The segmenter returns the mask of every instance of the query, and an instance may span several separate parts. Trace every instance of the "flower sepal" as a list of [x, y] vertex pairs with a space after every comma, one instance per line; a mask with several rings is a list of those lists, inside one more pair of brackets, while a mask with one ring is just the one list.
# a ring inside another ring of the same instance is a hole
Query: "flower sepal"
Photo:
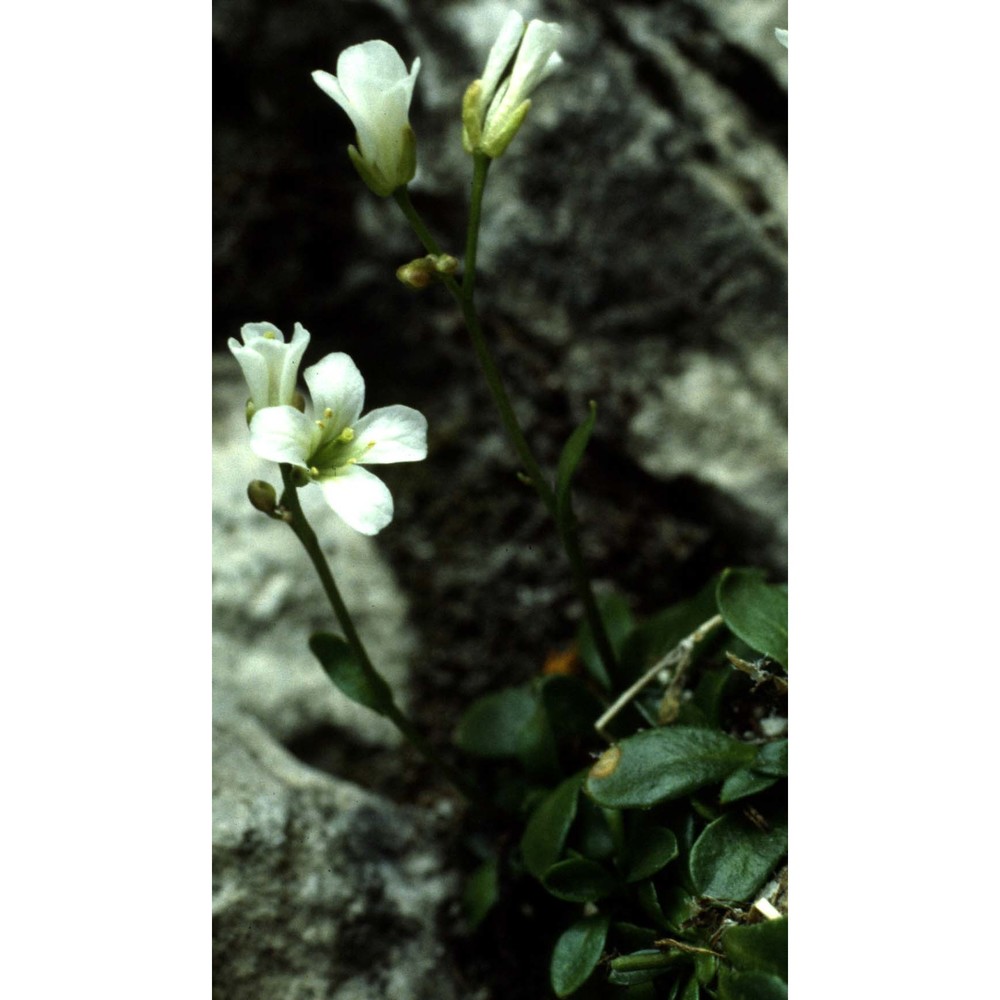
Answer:
[[357, 172], [366, 185], [379, 197], [388, 197], [398, 189], [407, 185], [414, 177], [416, 170], [416, 138], [412, 127], [408, 124], [403, 127], [400, 145], [400, 158], [391, 176], [387, 176], [376, 162], [366, 159], [355, 145], [348, 146], [348, 155]]

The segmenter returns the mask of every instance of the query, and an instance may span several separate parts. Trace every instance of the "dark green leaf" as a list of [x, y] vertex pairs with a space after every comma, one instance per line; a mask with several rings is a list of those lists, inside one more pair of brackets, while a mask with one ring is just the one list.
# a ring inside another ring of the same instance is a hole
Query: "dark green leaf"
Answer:
[[[630, 680], [637, 677], [705, 622], [718, 613], [716, 594], [718, 578], [714, 576], [709, 583], [693, 598], [668, 607], [633, 629], [623, 646], [620, 658]], [[693, 660], [697, 661], [711, 645], [713, 637], [708, 637], [696, 647]]]
[[716, 976], [718, 969], [719, 960], [715, 955], [705, 954], [699, 954], [694, 957], [696, 973], [696, 979], [702, 985], [707, 986]]
[[698, 977], [693, 974], [686, 984], [682, 992], [678, 993], [678, 1000], [699, 1000], [700, 990]]
[[554, 783], [562, 776], [559, 763], [558, 748], [548, 712], [536, 690], [533, 694], [534, 702], [534, 710], [522, 727], [519, 742], [518, 757], [526, 771], [536, 779], [547, 784]]
[[570, 858], [554, 865], [545, 875], [542, 881], [547, 890], [556, 897], [570, 902], [592, 902], [607, 896], [619, 886], [616, 877], [601, 865], [584, 858]]
[[365, 668], [355, 655], [349, 644], [340, 636], [319, 632], [309, 638], [310, 648], [335, 686], [350, 699], [382, 715], [388, 715], [393, 707], [393, 697], [388, 684], [377, 674]]
[[593, 860], [601, 861], [610, 858], [615, 852], [615, 844], [612, 830], [607, 817], [613, 815], [612, 811], [600, 809], [584, 796], [579, 800], [577, 820], [572, 844], [583, 855]]
[[582, 739], [591, 740], [594, 732], [593, 726], [604, 710], [604, 706], [582, 678], [573, 676], [552, 675], [542, 678], [538, 683], [538, 691], [546, 710], [554, 734], [558, 742], [564, 743]]
[[[614, 591], [598, 594], [595, 598], [600, 616], [610, 643], [615, 654], [619, 655], [626, 639], [633, 627], [633, 618], [628, 604], [622, 596]], [[580, 627], [577, 642], [580, 658], [589, 673], [606, 689], [610, 689], [611, 683], [597, 649], [589, 623], [584, 621]]]
[[601, 957], [608, 931], [609, 917], [604, 915], [595, 915], [578, 920], [562, 934], [556, 943], [551, 960], [550, 977], [552, 987], [558, 998], [566, 997], [576, 991], [590, 976]]
[[770, 657], [788, 670], [788, 617], [787, 592], [784, 588], [768, 585], [758, 571], [729, 569], [722, 574], [717, 591], [718, 608], [729, 628], [755, 650]]
[[490, 858], [475, 870], [467, 881], [463, 893], [463, 906], [469, 926], [473, 930], [479, 925], [499, 899], [498, 868], [496, 858]]
[[662, 935], [655, 930], [647, 927], [643, 927], [627, 922], [616, 921], [613, 926], [614, 937], [620, 949], [627, 950], [643, 950], [651, 948], [655, 940]]
[[640, 884], [637, 889], [637, 898], [643, 911], [657, 927], [663, 930], [670, 930], [672, 925], [662, 910], [656, 889], [651, 880]]
[[765, 790], [773, 786], [780, 778], [760, 773], [752, 768], [742, 768], [729, 776], [722, 785], [719, 801], [723, 804], [730, 803]]
[[775, 974], [786, 980], [788, 976], [788, 918], [780, 918], [757, 924], [733, 927], [726, 931], [722, 939], [723, 949], [737, 969]]
[[658, 905], [665, 924], [669, 929], [676, 931], [697, 915], [700, 909], [698, 901], [686, 892], [680, 885], [667, 885], [657, 892]]
[[489, 694], [475, 701], [462, 717], [455, 734], [455, 743], [466, 752], [488, 758], [517, 757], [524, 729], [535, 712], [536, 702], [531, 692], [525, 687], [515, 687]]
[[778, 976], [761, 972], [731, 972], [723, 967], [720, 971], [720, 983], [719, 1000], [787, 1000], [788, 994], [787, 986]]
[[632, 882], [648, 878], [660, 870], [678, 855], [678, 846], [676, 837], [673, 832], [665, 828], [652, 826], [653, 827], [639, 827], [629, 843], [625, 871], [626, 882]]
[[582, 772], [569, 778], [546, 796], [533, 812], [526, 826], [521, 842], [521, 848], [525, 865], [530, 873], [540, 880], [559, 859], [569, 830], [577, 811], [578, 797], [583, 778]]
[[693, 702], [704, 714], [708, 722], [714, 727], [718, 727], [720, 723], [723, 694], [732, 677], [732, 670], [727, 666], [715, 670], [706, 670], [702, 675], [695, 690]]
[[701, 896], [726, 900], [745, 901], [760, 887], [787, 850], [787, 826], [783, 823], [776, 823], [768, 830], [761, 830], [739, 813], [732, 813], [721, 817], [707, 826], [692, 848], [689, 865], [695, 889]]
[[603, 754], [591, 770], [586, 783], [587, 791], [599, 804], [613, 808], [646, 807], [687, 794], [701, 787], [721, 781], [734, 771], [749, 764], [756, 755], [756, 748], [710, 729], [676, 726], [643, 731], [626, 739]]
[[647, 982], [670, 971], [677, 966], [689, 962], [689, 957], [678, 952], [666, 953], [655, 950], [645, 950], [611, 959], [610, 966], [609, 982], [616, 985], [630, 985]]
[[752, 765], [753, 769], [762, 773], [777, 776], [788, 776], [788, 739], [784, 739], [763, 745]]
[[559, 522], [562, 527], [570, 509], [570, 490], [572, 478], [588, 444], [596, 419], [596, 403], [592, 400], [589, 404], [589, 413], [582, 423], [569, 437], [563, 449], [558, 463], [555, 490]]

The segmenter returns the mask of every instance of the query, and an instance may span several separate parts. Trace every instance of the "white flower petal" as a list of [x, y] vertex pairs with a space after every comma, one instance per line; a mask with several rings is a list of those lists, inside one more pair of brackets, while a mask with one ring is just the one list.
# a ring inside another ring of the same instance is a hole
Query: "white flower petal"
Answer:
[[354, 425], [355, 437], [353, 443], [352, 454], [361, 464], [380, 464], [423, 460], [427, 454], [427, 422], [425, 417], [415, 409], [400, 404], [373, 410]]
[[524, 20], [516, 11], [509, 11], [498, 36], [490, 51], [482, 77], [482, 106], [487, 107], [492, 98], [502, 75], [519, 45], [524, 33]]
[[332, 510], [351, 527], [365, 535], [375, 535], [391, 522], [393, 515], [393, 502], [390, 492], [383, 482], [371, 473], [357, 465], [346, 466], [334, 476], [319, 482], [325, 498]]
[[783, 45], [787, 50], [788, 46], [788, 29], [775, 28], [775, 36], [778, 42]]
[[281, 331], [269, 323], [244, 324], [241, 330], [243, 345], [233, 338], [228, 341], [230, 349], [240, 364], [249, 387], [254, 407], [258, 409], [271, 406], [290, 405], [293, 401], [299, 364], [310, 339], [308, 332], [297, 323], [291, 343], [285, 343]]
[[250, 392], [250, 398], [256, 408], [268, 405], [269, 397], [269, 385], [270, 381], [268, 365], [264, 357], [251, 347], [244, 346], [234, 338], [229, 338], [228, 345], [241, 368]]
[[539, 83], [559, 40], [562, 30], [559, 24], [532, 20], [526, 30], [511, 75], [511, 93], [516, 97], [511, 102], [513, 106], [517, 106], [530, 96]]
[[[352, 359], [345, 353], [331, 353], [304, 371], [304, 378], [311, 394], [317, 418], [328, 420], [328, 437], [335, 437], [345, 428], [354, 424], [361, 412], [364, 402], [365, 386], [363, 377]], [[325, 417], [325, 409], [330, 409], [333, 413], [329, 418]]]
[[245, 344], [249, 345], [252, 340], [263, 338], [284, 342], [284, 337], [281, 331], [271, 323], [265, 322], [251, 323], [244, 324], [241, 328], [241, 335]]
[[261, 458], [278, 463], [289, 463], [299, 466], [307, 466], [309, 457], [319, 436], [319, 427], [296, 408], [289, 406], [275, 406], [258, 410], [250, 422], [250, 448]]
[[347, 48], [339, 55], [336, 77], [320, 70], [312, 74], [317, 85], [342, 107], [352, 119], [357, 136], [357, 152], [370, 173], [358, 167], [366, 181], [377, 193], [386, 194], [412, 179], [413, 147], [412, 133], [408, 128], [408, 113], [421, 60], [415, 59], [409, 73], [397, 51], [385, 41], [373, 40]]

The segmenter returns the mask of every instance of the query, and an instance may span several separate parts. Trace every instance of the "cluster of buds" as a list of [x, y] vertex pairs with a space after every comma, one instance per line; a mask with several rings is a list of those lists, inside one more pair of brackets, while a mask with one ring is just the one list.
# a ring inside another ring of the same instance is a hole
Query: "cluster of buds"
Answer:
[[396, 272], [397, 278], [404, 284], [414, 289], [423, 289], [433, 282], [455, 274], [459, 265], [458, 259], [448, 254], [429, 254], [400, 266]]

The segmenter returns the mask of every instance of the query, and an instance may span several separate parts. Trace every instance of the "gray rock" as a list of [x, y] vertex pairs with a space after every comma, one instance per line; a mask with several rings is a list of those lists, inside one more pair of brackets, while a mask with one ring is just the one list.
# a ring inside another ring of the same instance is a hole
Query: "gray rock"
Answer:
[[437, 926], [441, 908], [455, 893], [455, 877], [444, 870], [427, 815], [397, 806], [304, 766], [279, 747], [255, 720], [234, 714], [216, 725], [214, 733], [213, 867], [214, 996], [216, 1000], [445, 1000], [460, 996]]

